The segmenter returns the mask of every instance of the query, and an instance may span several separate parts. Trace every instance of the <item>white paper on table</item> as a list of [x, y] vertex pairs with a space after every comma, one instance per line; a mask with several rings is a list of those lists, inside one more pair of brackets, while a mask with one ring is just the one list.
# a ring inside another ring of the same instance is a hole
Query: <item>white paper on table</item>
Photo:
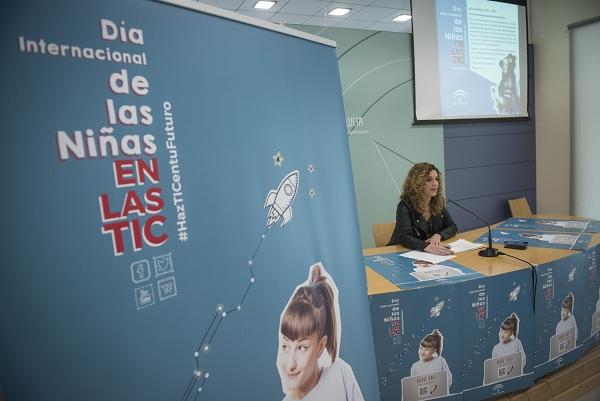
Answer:
[[405, 253], [400, 254], [400, 256], [412, 259], [420, 260], [424, 260], [432, 263], [437, 264], [455, 257], [455, 255], [451, 255], [443, 256], [432, 254], [427, 252], [417, 251], [413, 250]]
[[484, 247], [484, 245], [482, 244], [474, 243], [464, 239], [460, 239], [448, 244], [450, 248], [454, 253], [458, 253], [472, 250]]

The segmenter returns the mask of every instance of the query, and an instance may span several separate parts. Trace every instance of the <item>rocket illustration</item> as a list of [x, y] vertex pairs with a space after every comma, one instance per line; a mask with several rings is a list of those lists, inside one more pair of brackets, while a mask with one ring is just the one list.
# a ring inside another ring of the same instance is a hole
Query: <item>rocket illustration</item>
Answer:
[[292, 217], [292, 211], [291, 206], [295, 198], [297, 192], [299, 181], [299, 174], [298, 170], [294, 170], [284, 177], [276, 190], [271, 190], [268, 194], [265, 203], [264, 208], [270, 207], [268, 211], [267, 220], [267, 227], [269, 228], [277, 222], [282, 216], [283, 220], [281, 226], [284, 226]]
[[444, 306], [445, 302], [443, 301], [440, 302], [430, 309], [430, 317], [439, 317]]
[[573, 281], [575, 277], [576, 269], [577, 268], [573, 267], [568, 276], [568, 280], [569, 282]]
[[516, 287], [510, 292], [509, 296], [509, 300], [512, 302], [516, 301], [521, 288], [519, 284], [517, 287]]

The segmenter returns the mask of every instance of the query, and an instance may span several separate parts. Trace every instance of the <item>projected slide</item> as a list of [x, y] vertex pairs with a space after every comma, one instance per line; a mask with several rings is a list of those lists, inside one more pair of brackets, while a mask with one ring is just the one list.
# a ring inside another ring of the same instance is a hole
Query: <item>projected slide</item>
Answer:
[[527, 66], [525, 8], [517, 5], [487, 0], [423, 0], [430, 5], [414, 3], [415, 78], [416, 120], [433, 120], [483, 118], [527, 117]]

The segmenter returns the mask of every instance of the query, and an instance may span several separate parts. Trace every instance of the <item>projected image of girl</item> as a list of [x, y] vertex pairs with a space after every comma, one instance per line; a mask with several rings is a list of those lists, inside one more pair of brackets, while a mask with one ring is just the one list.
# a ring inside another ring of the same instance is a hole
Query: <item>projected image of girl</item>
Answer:
[[284, 401], [295, 400], [316, 401], [320, 400], [335, 401], [364, 401], [363, 397], [350, 365], [341, 359], [338, 355], [341, 332], [339, 312], [338, 289], [320, 262], [310, 267], [309, 280], [297, 287], [282, 314], [280, 321], [279, 346], [276, 365], [280, 376], [283, 391], [286, 395]]
[[518, 114], [520, 110], [519, 101], [519, 90], [515, 71], [517, 62], [517, 57], [509, 53], [498, 62], [502, 74], [501, 79], [497, 86], [493, 85], [490, 90], [494, 108], [497, 114]]

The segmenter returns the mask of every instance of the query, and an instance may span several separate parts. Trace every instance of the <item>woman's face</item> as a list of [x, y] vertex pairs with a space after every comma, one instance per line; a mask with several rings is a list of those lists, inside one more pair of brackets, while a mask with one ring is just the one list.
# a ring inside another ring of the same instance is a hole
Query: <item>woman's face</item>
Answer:
[[420, 345], [419, 352], [420, 361], [427, 362], [433, 359], [433, 355], [435, 351], [434, 348], [430, 347], [425, 347], [422, 345]]
[[510, 342], [511, 338], [513, 334], [512, 330], [508, 330], [504, 329], [501, 328], [500, 332], [499, 333], [499, 337], [501, 342], [506, 344], [506, 343]]
[[562, 320], [566, 320], [568, 317], [570, 312], [568, 308], [563, 306], [561, 310], [561, 316]]
[[288, 395], [291, 395], [294, 399], [298, 399], [302, 398], [316, 386], [319, 376], [318, 360], [324, 349], [328, 336], [324, 336], [319, 340], [317, 332], [307, 337], [294, 340], [290, 340], [280, 333], [280, 341], [277, 359], [277, 366], [281, 381], [283, 392]]
[[439, 186], [439, 179], [438, 174], [436, 170], [431, 170], [426, 177], [426, 179], [423, 190], [424, 197], [434, 197], [437, 195]]

